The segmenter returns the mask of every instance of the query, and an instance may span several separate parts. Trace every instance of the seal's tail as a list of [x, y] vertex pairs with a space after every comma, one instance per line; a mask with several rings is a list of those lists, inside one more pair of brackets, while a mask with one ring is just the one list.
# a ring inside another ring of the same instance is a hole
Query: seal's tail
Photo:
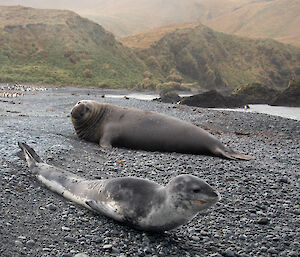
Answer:
[[29, 168], [36, 166], [36, 163], [41, 163], [42, 161], [42, 160], [31, 147], [29, 147], [26, 143], [22, 142], [18, 142], [19, 147], [23, 150], [17, 154], [22, 159], [26, 159], [26, 160], [28, 164]]

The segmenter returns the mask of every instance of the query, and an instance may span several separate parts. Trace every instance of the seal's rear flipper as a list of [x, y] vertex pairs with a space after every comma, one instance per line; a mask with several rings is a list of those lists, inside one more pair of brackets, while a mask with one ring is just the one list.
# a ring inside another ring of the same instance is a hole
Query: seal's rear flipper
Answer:
[[255, 157], [247, 155], [240, 154], [235, 152], [231, 153], [230, 155], [236, 159], [242, 160], [246, 160], [246, 161], [250, 160], [254, 160], [255, 158]]
[[18, 156], [22, 159], [26, 158], [29, 167], [31, 168], [31, 167], [35, 166], [36, 163], [41, 163], [42, 161], [42, 160], [31, 147], [29, 147], [26, 143], [18, 142], [19, 147], [22, 149], [23, 153], [17, 153]]
[[223, 150], [219, 148], [217, 148], [214, 152], [216, 155], [226, 159], [237, 160], [251, 160], [255, 159], [255, 157], [241, 154], [237, 153], [232, 150], [228, 148]]

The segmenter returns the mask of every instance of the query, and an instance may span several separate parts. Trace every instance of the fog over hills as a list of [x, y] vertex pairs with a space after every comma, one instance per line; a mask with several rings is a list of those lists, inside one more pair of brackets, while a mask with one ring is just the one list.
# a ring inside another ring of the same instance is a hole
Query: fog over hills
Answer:
[[269, 37], [285, 43], [289, 43], [300, 46], [300, 31], [299, 27], [300, 21], [300, 0], [276, 0], [274, 1], [255, 1], [244, 5], [239, 8], [234, 9], [233, 11], [206, 22], [207, 25], [219, 31], [250, 37], [259, 38]]
[[190, 0], [183, 1], [179, 0], [89, 0], [84, 1], [74, 0], [54, 0], [50, 1], [42, 0], [0, 0], [0, 5], [19, 5], [28, 6], [36, 8], [43, 8], [66, 9], [75, 11], [81, 15], [97, 22], [113, 33], [118, 37], [134, 34], [158, 27], [173, 24], [189, 22], [203, 23], [219, 31], [234, 34], [257, 38], [269, 37], [285, 43], [290, 43], [296, 45], [300, 45], [300, 31], [297, 26], [300, 22], [300, 0]]
[[97, 22], [109, 31], [113, 33], [118, 37], [126, 36], [167, 25], [190, 22], [202, 23], [219, 31], [255, 38], [272, 38], [280, 41], [284, 43], [289, 43], [300, 46], [300, 30], [297, 28], [300, 23], [300, 0], [190, 0], [183, 1], [179, 0], [89, 0], [84, 1], [76, 0], [54, 0], [50, 1], [28, 0], [0, 0], [0, 5], [17, 5], [28, 6], [36, 8], [44, 8], [65, 9], [72, 10], [83, 16], [93, 20]]
[[168, 24], [193, 21], [203, 22], [223, 14], [244, 3], [250, 2], [250, 0], [187, 0], [185, 1], [177, 0], [94, 0], [78, 1], [80, 0], [55, 0], [51, 1], [27, 0], [0, 0], [0, 5], [15, 5], [19, 4], [24, 6], [28, 6], [36, 8], [44, 8], [67, 9], [75, 11], [81, 15], [89, 17], [98, 22], [110, 31], [118, 35], [125, 35]]

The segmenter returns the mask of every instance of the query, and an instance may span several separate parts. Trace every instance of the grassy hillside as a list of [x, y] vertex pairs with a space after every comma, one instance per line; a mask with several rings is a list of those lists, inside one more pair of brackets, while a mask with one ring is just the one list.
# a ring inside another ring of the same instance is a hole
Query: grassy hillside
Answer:
[[218, 31], [250, 37], [261, 38], [272, 38], [281, 41], [281, 42], [294, 44], [300, 46], [300, 31], [299, 27], [300, 21], [300, 0], [272, 0], [270, 1], [256, 1], [242, 5], [238, 8], [236, 8], [229, 12], [211, 20], [208, 20], [204, 23]]
[[134, 85], [143, 78], [142, 74], [145, 68], [144, 64], [137, 58], [133, 52], [115, 40], [114, 36], [110, 33], [106, 31], [99, 25], [84, 18], [70, 11], [38, 9], [28, 8], [17, 6], [10, 7], [0, 7], [0, 64], [0, 82], [15, 82], [30, 83], [88, 85], [96, 86], [107, 84], [114, 86], [123, 86]]
[[166, 35], [147, 49], [141, 49], [137, 51], [142, 59], [154, 70], [164, 73], [166, 76], [172, 68], [177, 69], [184, 77], [186, 81], [198, 81], [199, 85], [209, 88], [228, 87], [235, 88], [245, 84], [256, 82], [274, 87], [283, 87], [287, 85], [289, 80], [300, 75], [300, 49], [289, 45], [285, 45], [273, 40], [254, 40], [230, 35], [214, 31], [202, 24], [195, 28], [180, 29]]

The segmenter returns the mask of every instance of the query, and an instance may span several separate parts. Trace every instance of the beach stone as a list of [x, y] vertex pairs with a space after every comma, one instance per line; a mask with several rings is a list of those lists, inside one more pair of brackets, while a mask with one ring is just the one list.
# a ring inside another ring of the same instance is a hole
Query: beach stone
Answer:
[[109, 250], [112, 249], [113, 245], [109, 244], [105, 244], [105, 246], [104, 244], [102, 248], [105, 250]]
[[52, 204], [49, 204], [46, 206], [48, 210], [52, 211], [56, 211], [57, 209], [56, 205], [55, 205], [51, 203]]
[[289, 183], [289, 181], [288, 177], [283, 177], [279, 179], [279, 182], [284, 183]]
[[270, 222], [268, 218], [262, 218], [258, 220], [257, 223], [261, 225], [268, 225]]
[[73, 256], [76, 257], [88, 257], [90, 256], [84, 253], [79, 253]]
[[232, 250], [228, 249], [227, 248], [224, 252], [224, 256], [227, 257], [235, 257], [236, 256], [234, 252]]
[[32, 247], [35, 245], [35, 241], [33, 240], [28, 240], [26, 243], [27, 246]]
[[73, 255], [71, 254], [62, 254], [62, 257], [73, 257]]
[[268, 251], [269, 255], [270, 254], [278, 255], [279, 254], [278, 250], [277, 250], [274, 248], [270, 248]]
[[22, 247], [23, 245], [23, 243], [21, 241], [17, 240], [15, 240], [15, 245], [18, 247]]
[[65, 239], [65, 241], [73, 243], [77, 240], [76, 239], [70, 236], [67, 236], [63, 239]]
[[72, 230], [68, 227], [63, 226], [62, 229], [64, 231], [70, 231]]

